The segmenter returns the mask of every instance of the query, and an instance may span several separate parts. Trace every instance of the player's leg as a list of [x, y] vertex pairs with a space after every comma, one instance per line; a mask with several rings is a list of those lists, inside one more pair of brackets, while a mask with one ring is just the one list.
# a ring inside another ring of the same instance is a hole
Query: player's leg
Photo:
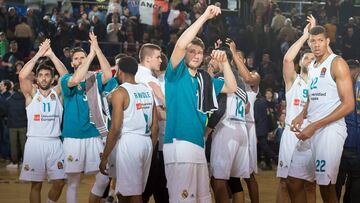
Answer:
[[331, 184], [327, 185], [320, 185], [320, 191], [322, 199], [325, 203], [338, 203], [338, 201], [336, 193], [336, 189], [335, 184]]
[[211, 180], [211, 185], [214, 192], [215, 198], [215, 199], [217, 203], [228, 202], [229, 197], [228, 199], [227, 184], [227, 180], [221, 179], [215, 179], [213, 176]]
[[31, 184], [30, 199], [30, 203], [40, 203], [41, 201], [41, 194], [42, 182], [38, 182], [32, 181]]
[[48, 199], [54, 202], [56, 202], [59, 198], [62, 192], [63, 188], [65, 185], [65, 180], [61, 179], [57, 180], [53, 180], [52, 185], [52, 186], [49, 191], [48, 194]]
[[242, 185], [241, 184], [240, 178], [231, 177], [228, 181], [228, 186], [229, 184], [230, 191], [232, 195], [232, 202], [235, 203], [244, 203], [245, 201], [245, 197]]
[[290, 196], [291, 202], [297, 203], [306, 202], [306, 194], [304, 188], [304, 180], [297, 178], [289, 176], [288, 177], [286, 183], [287, 183], [288, 191]]
[[316, 201], [316, 182], [304, 181], [304, 188], [306, 196], [306, 199], [307, 203], [315, 203]]
[[253, 172], [250, 176], [250, 178], [244, 179], [247, 185], [247, 186], [249, 193], [250, 198], [252, 203], [259, 203], [259, 187], [256, 179], [254, 174]]
[[288, 188], [287, 183], [287, 179], [284, 178], [280, 178], [280, 179], [277, 192], [276, 202], [279, 203], [290, 203], [289, 189]]

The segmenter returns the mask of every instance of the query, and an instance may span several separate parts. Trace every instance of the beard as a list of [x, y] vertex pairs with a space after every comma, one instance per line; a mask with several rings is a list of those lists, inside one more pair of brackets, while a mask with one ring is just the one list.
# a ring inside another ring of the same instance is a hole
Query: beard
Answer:
[[45, 85], [40, 84], [42, 83], [38, 83], [38, 87], [43, 90], [49, 90], [51, 86], [51, 83], [48, 83]]

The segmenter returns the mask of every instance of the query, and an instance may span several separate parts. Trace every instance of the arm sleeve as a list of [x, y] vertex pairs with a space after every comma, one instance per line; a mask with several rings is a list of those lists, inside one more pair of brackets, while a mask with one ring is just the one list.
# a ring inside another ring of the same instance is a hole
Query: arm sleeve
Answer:
[[165, 78], [169, 81], [175, 81], [179, 79], [183, 73], [186, 67], [185, 60], [186, 59], [182, 59], [174, 71], [174, 67], [172, 65], [171, 61], [168, 63], [165, 75]]
[[60, 81], [61, 85], [62, 94], [65, 96], [69, 96], [74, 94], [75, 92], [74, 88], [76, 88], [76, 86], [74, 87], [68, 87], [68, 81], [71, 79], [72, 75], [68, 73], [68, 74], [63, 75], [63, 76]]

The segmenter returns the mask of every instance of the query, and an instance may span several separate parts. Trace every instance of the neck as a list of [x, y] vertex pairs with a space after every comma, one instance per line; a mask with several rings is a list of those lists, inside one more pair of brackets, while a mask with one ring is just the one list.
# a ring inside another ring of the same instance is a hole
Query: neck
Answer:
[[39, 89], [40, 93], [45, 97], [46, 97], [50, 94], [51, 90], [50, 88], [46, 90], [44, 90], [40, 88]]
[[308, 74], [303, 72], [300, 73], [301, 78], [307, 82], [308, 78]]
[[135, 77], [133, 76], [125, 76], [124, 81], [123, 79], [123, 83], [125, 83], [136, 84], [135, 79]]
[[188, 68], [191, 75], [194, 76], [196, 75], [197, 71], [197, 69], [195, 68], [189, 68], [191, 67]]
[[150, 70], [151, 70], [150, 66], [148, 66], [150, 65], [144, 62], [141, 62], [140, 65]]
[[324, 55], [316, 57], [316, 63], [319, 64], [320, 64], [325, 61], [330, 54], [327, 50]]

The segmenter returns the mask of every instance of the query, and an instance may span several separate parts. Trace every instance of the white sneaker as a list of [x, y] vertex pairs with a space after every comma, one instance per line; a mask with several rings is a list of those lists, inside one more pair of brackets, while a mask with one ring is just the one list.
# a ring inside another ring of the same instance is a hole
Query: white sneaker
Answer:
[[15, 164], [11, 163], [7, 165], [6, 168], [11, 169], [17, 169], [18, 168], [18, 164]]

